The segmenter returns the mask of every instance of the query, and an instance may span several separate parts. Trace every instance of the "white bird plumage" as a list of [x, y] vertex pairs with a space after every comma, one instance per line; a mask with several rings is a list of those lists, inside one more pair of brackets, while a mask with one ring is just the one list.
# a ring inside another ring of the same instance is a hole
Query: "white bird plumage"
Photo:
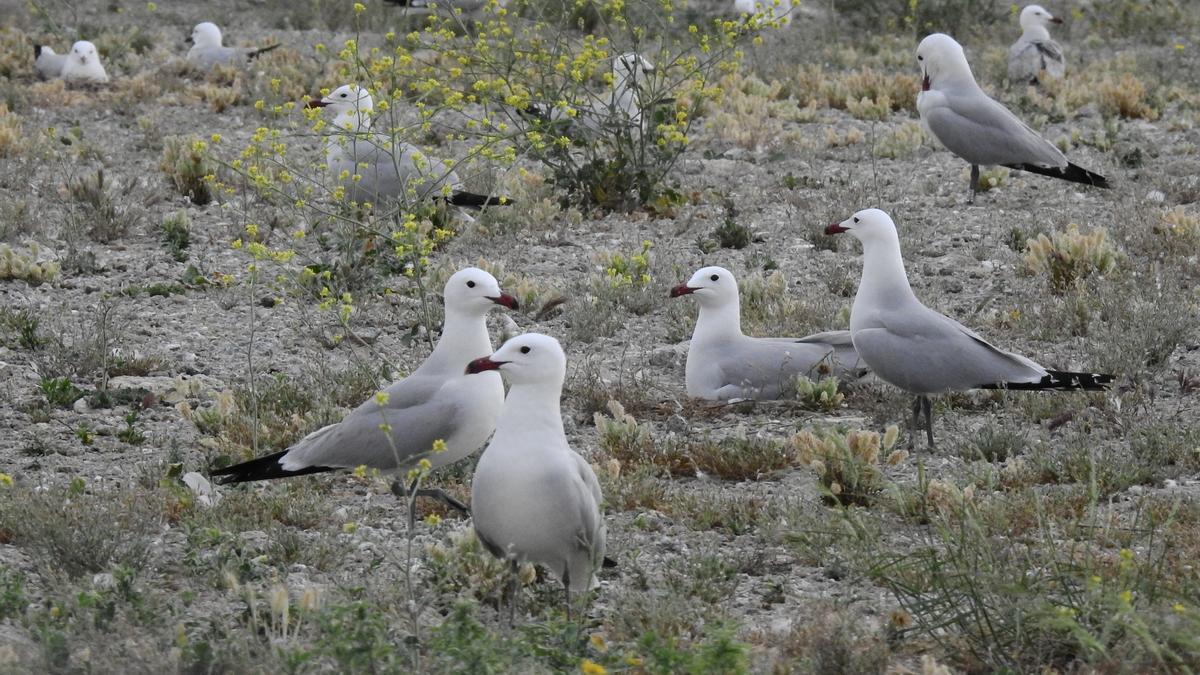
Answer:
[[848, 331], [831, 331], [800, 338], [758, 338], [744, 335], [741, 330], [739, 289], [734, 275], [726, 268], [711, 266], [696, 271], [687, 283], [675, 287], [671, 292], [672, 297], [690, 295], [696, 298], [700, 309], [687, 357], [685, 372], [686, 389], [689, 396], [711, 400], [746, 398], [765, 400], [777, 399], [795, 384], [799, 375], [815, 380], [825, 375], [854, 376], [861, 374], [861, 368]]
[[186, 58], [189, 62], [202, 69], [207, 70], [219, 65], [241, 65], [262, 54], [279, 47], [279, 43], [260, 48], [224, 47], [222, 33], [219, 27], [211, 22], [202, 22], [194, 27], [189, 40], [193, 43], [187, 54]]
[[60, 76], [64, 81], [79, 83], [107, 83], [109, 79], [96, 48], [94, 44], [88, 41], [82, 40], [74, 43], [70, 51], [65, 55], [66, 59], [63, 64]]
[[510, 385], [494, 436], [478, 462], [472, 482], [472, 510], [475, 532], [491, 553], [516, 563], [527, 562], [542, 564], [562, 581], [570, 608], [570, 592], [584, 592], [597, 586], [596, 572], [603, 563], [606, 545], [606, 529], [601, 509], [602, 497], [599, 483], [590, 465], [569, 446], [563, 428], [560, 403], [567, 361], [559, 343], [552, 337], [530, 333], [511, 338], [489, 357], [472, 362], [468, 370], [478, 373], [500, 370]]
[[1061, 46], [1051, 36], [1048, 29], [1049, 25], [1062, 23], [1062, 19], [1053, 15], [1039, 5], [1028, 5], [1019, 14], [1019, 23], [1023, 32], [1016, 42], [1010, 48], [1008, 56], [1008, 73], [1011, 83], [1037, 84], [1043, 72], [1054, 78], [1062, 78], [1065, 73], [1065, 60]]

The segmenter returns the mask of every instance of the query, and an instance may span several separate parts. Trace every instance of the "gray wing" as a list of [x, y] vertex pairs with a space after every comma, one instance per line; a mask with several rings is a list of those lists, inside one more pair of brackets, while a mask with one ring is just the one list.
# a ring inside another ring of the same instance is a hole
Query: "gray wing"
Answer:
[[379, 133], [348, 137], [344, 143], [343, 150], [347, 159], [356, 163], [355, 172], [362, 176], [355, 189], [374, 196], [394, 197], [402, 195], [410, 188], [420, 197], [438, 195], [446, 184], [453, 188], [459, 184], [457, 175], [437, 160], [426, 155], [410, 144], [400, 141], [392, 141], [386, 136]]
[[814, 380], [828, 373], [834, 366], [835, 348], [830, 344], [801, 342], [795, 339], [764, 338], [746, 338], [729, 346], [725, 353], [720, 354], [716, 366], [720, 372], [722, 383], [718, 388], [721, 398], [746, 397], [767, 400], [778, 398], [794, 381], [797, 376], [802, 374]]
[[1045, 167], [1065, 168], [1068, 163], [1064, 155], [1054, 146], [1021, 121], [1003, 106], [979, 90], [963, 92], [944, 92], [945, 105], [934, 106], [925, 116], [925, 121], [930, 130], [947, 149], [974, 165], [995, 165], [1030, 164]]
[[570, 451], [585, 491], [577, 501], [580, 514], [580, 528], [577, 541], [583, 555], [572, 556], [569, 566], [572, 590], [586, 590], [594, 586], [593, 581], [595, 573], [601, 566], [606, 552], [606, 526], [601, 509], [603, 498], [598, 480], [590, 465], [584, 458], [574, 451]]
[[362, 465], [385, 471], [412, 464], [431, 452], [434, 441], [449, 438], [460, 425], [463, 412], [458, 405], [447, 396], [438, 396], [440, 386], [434, 378], [415, 378], [411, 377], [389, 386], [387, 405], [380, 407], [374, 397], [363, 403], [339, 423], [325, 427], [299, 441], [279, 462], [285, 469], [294, 470], [311, 466], [320, 466], [352, 468]]
[[974, 332], [949, 318], [921, 305], [917, 310], [891, 313], [853, 332], [853, 340], [859, 354], [879, 377], [911, 393], [932, 394], [1004, 382], [1028, 382], [1040, 380], [1046, 371], [1025, 357], [998, 349]]
[[200, 67], [205, 69], [209, 69], [217, 65], [229, 64], [238, 60], [239, 52], [235, 48], [223, 47], [213, 47], [202, 49], [193, 48], [188, 55], [188, 60]]
[[1056, 77], [1062, 77], [1065, 73], [1065, 59], [1063, 53], [1059, 44], [1052, 40], [1040, 40], [1033, 43], [1036, 48], [1039, 55], [1039, 66], [1052, 76]]

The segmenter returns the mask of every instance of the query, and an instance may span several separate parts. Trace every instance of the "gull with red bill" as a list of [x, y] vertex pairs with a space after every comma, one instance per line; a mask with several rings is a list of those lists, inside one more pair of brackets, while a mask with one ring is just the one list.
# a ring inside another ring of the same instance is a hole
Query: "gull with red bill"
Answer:
[[[441, 337], [429, 357], [409, 375], [360, 405], [340, 422], [318, 429], [283, 451], [210, 472], [223, 484], [274, 479], [364, 466], [386, 472], [404, 471], [426, 458], [434, 469], [459, 461], [477, 451], [493, 432], [504, 398], [503, 383], [497, 373], [471, 378], [463, 373], [462, 364], [493, 350], [485, 319], [490, 309], [498, 305], [517, 310], [517, 300], [501, 290], [495, 277], [483, 270], [472, 267], [455, 272], [444, 286], [445, 322]], [[465, 512], [467, 507], [438, 489], [418, 493], [437, 498]], [[397, 485], [396, 492], [406, 493], [409, 488]]]
[[826, 227], [826, 234], [850, 233], [863, 244], [863, 273], [851, 312], [850, 334], [859, 355], [879, 378], [915, 396], [909, 448], [913, 445], [922, 413], [925, 417], [928, 445], [933, 448], [932, 409], [930, 396], [951, 391], [976, 389], [1053, 390], [1104, 390], [1114, 379], [1112, 375], [1050, 370], [1021, 355], [999, 349], [962, 324], [923, 305], [912, 291], [905, 271], [895, 224], [888, 214], [878, 209], [865, 209], [846, 220]]
[[1056, 79], [1062, 78], [1065, 74], [1065, 61], [1061, 47], [1050, 35], [1048, 28], [1049, 24], [1062, 24], [1062, 19], [1051, 14], [1039, 5], [1027, 5], [1020, 14], [1019, 22], [1023, 31], [1021, 36], [1010, 48], [1008, 56], [1008, 73], [1010, 81], [1015, 84], [1037, 84], [1044, 73]]
[[568, 445], [563, 426], [560, 405], [567, 358], [556, 339], [531, 332], [510, 339], [493, 354], [470, 362], [467, 367], [468, 378], [501, 372], [510, 385], [494, 436], [478, 462], [472, 481], [473, 524], [479, 541], [494, 555], [510, 562], [513, 588], [510, 618], [515, 614], [517, 565], [527, 562], [542, 564], [562, 581], [570, 621], [572, 593], [582, 593], [598, 586], [596, 571], [605, 564], [606, 528], [600, 506], [603, 500], [598, 480], [590, 465]]
[[465, 191], [461, 180], [449, 163], [425, 155], [419, 148], [390, 134], [372, 130], [374, 106], [373, 99], [368, 90], [353, 83], [339, 87], [323, 98], [308, 101], [307, 108], [329, 108], [335, 115], [326, 143], [326, 168], [343, 190], [347, 198], [358, 203], [379, 204], [386, 200], [427, 199], [439, 198], [454, 206], [475, 208], [511, 204], [506, 198], [477, 194]]
[[922, 69], [922, 89], [917, 99], [917, 106], [923, 124], [942, 145], [971, 165], [971, 200], [979, 190], [979, 166], [998, 165], [1103, 188], [1110, 187], [1104, 177], [1073, 164], [1056, 147], [1033, 130], [1002, 105], [988, 96], [978, 85], [972, 73], [961, 45], [948, 35], [937, 33], [923, 39], [917, 49], [917, 59]]
[[741, 330], [739, 289], [734, 275], [725, 268], [712, 266], [697, 270], [688, 282], [671, 289], [671, 298], [689, 295], [696, 298], [700, 309], [687, 357], [685, 372], [686, 389], [689, 396], [711, 400], [753, 399], [762, 400], [778, 399], [794, 388], [799, 375], [815, 380], [828, 375], [855, 378], [866, 372], [855, 351], [848, 331], [828, 331], [800, 338], [763, 338], [744, 335]]

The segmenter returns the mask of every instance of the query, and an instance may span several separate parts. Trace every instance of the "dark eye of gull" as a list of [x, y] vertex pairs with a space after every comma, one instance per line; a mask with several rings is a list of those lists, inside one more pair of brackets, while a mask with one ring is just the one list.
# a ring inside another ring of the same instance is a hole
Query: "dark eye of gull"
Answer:
[[719, 280], [719, 275], [715, 274], [714, 274], [709, 278], [714, 282]]
[[473, 288], [477, 285], [476, 284], [473, 280], [469, 280], [466, 284], [469, 288]]
[[528, 354], [531, 350], [532, 349], [528, 346], [525, 346], [521, 347], [520, 352], [523, 354]]

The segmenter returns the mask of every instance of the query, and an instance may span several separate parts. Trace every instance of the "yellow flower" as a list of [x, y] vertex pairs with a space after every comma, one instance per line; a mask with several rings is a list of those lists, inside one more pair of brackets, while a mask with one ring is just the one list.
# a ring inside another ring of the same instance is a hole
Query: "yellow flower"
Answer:
[[602, 653], [607, 651], [608, 647], [603, 634], [599, 633], [595, 633], [590, 636], [589, 641], [593, 648]]
[[447, 448], [445, 441], [442, 439], [436, 439], [433, 443], [432, 449], [435, 454], [445, 452]]
[[5, 473], [0, 473], [0, 486], [10, 487], [14, 484], [13, 478], [9, 475]]
[[380, 391], [375, 394], [375, 400], [377, 404], [381, 407], [386, 406], [389, 401], [389, 394], [385, 391]]
[[357, 478], [361, 479], [365, 479], [368, 470], [366, 465], [359, 465], [353, 469], [352, 474]]
[[603, 666], [589, 659], [584, 659], [580, 665], [580, 671], [586, 675], [604, 675], [608, 672]]
[[356, 2], [353, 6], [353, 9], [356, 15], [361, 14], [365, 12], [366, 8], [364, 4]]
[[424, 520], [426, 524], [432, 526], [438, 526], [441, 522], [441, 518], [439, 515], [431, 513], [426, 516]]
[[356, 531], [358, 527], [357, 523], [352, 522], [348, 522], [343, 524], [342, 528], [343, 532], [348, 534], [352, 534]]

